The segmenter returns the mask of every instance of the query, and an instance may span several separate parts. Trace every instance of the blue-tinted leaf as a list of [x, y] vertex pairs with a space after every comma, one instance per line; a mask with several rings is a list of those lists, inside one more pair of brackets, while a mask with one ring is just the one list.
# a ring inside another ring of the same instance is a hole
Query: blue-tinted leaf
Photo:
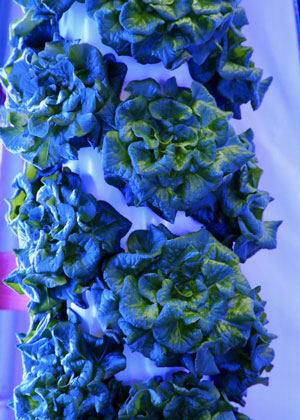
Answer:
[[172, 352], [179, 353], [194, 351], [199, 347], [203, 336], [202, 332], [197, 323], [189, 325], [185, 325], [184, 318], [185, 316], [182, 308], [171, 304], [166, 304], [154, 323], [153, 330], [153, 334], [157, 341], [169, 348]]
[[219, 373], [221, 373], [220, 372], [216, 364], [213, 356], [211, 352], [208, 348], [203, 347], [197, 352], [195, 360], [195, 368], [198, 376], [207, 375], [215, 375]]
[[64, 253], [62, 247], [60, 246], [56, 252], [52, 253], [45, 249], [42, 249], [38, 250], [34, 257], [34, 266], [37, 273], [53, 273], [57, 272], [60, 267], [62, 266], [64, 259]]
[[160, 92], [160, 85], [153, 79], [150, 78], [148, 79], [137, 81], [132, 81], [128, 83], [125, 90], [129, 92], [132, 96], [136, 97], [137, 96], [143, 96], [148, 100], [152, 100], [159, 96]]
[[119, 309], [121, 314], [125, 320], [130, 323], [135, 327], [139, 328], [148, 329], [152, 328], [153, 324], [159, 313], [159, 309], [156, 303], [150, 304], [140, 295], [136, 279], [132, 276], [127, 276], [125, 277], [120, 297], [120, 304]]
[[68, 237], [68, 243], [69, 249], [67, 249], [67, 254], [63, 264], [63, 269], [66, 275], [71, 278], [82, 277], [90, 278], [96, 275], [101, 254], [99, 247], [98, 241], [96, 241], [92, 235], [81, 233], [74, 233]]
[[99, 51], [94, 47], [88, 44], [79, 44], [73, 45], [69, 48], [69, 57], [70, 61], [74, 64], [75, 68], [75, 73], [80, 71], [80, 78], [85, 84], [89, 85], [95, 82], [96, 78], [99, 78], [100, 80], [104, 79], [105, 75], [104, 67], [103, 63], [103, 59]]
[[163, 24], [164, 22], [162, 19], [154, 15], [144, 13], [144, 11], [136, 0], [129, 0], [122, 8], [120, 15], [120, 23], [129, 33], [137, 35], [151, 35], [156, 29], [159, 24]]

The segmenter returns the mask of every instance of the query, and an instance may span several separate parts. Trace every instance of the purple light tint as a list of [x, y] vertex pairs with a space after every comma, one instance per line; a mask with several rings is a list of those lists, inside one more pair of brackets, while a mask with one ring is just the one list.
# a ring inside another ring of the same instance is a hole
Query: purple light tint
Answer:
[[[299, 252], [300, 234], [299, 214], [300, 202], [299, 182], [300, 176], [300, 144], [299, 140], [300, 124], [300, 79], [297, 34], [293, 5], [293, 1], [271, 0], [253, 0], [249, 2], [243, 1], [241, 5], [246, 8], [250, 24], [245, 30], [248, 40], [245, 44], [255, 48], [253, 58], [257, 66], [263, 68], [266, 76], [274, 75], [274, 81], [270, 88], [260, 109], [254, 113], [248, 106], [243, 106], [242, 111], [243, 120], [234, 123], [238, 133], [251, 126], [254, 130], [259, 164], [264, 170], [260, 188], [270, 192], [275, 198], [274, 203], [270, 205], [265, 214], [265, 220], [285, 220], [278, 233], [278, 248], [274, 251], [261, 251], [248, 261], [242, 268], [252, 286], [262, 285], [262, 297], [268, 302], [266, 309], [270, 323], [268, 329], [279, 336], [273, 345], [276, 352], [275, 367], [270, 374], [270, 387], [258, 385], [249, 390], [247, 404], [243, 411], [255, 420], [277, 419], [298, 419], [300, 411], [299, 387], [298, 380], [300, 373], [299, 359], [300, 349], [300, 284], [299, 280], [300, 264]], [[88, 39], [69, 30], [69, 36], [91, 42], [99, 39], [93, 21], [85, 19], [83, 24], [82, 13], [77, 12], [71, 17], [67, 14], [64, 21], [74, 32], [84, 26]], [[5, 171], [1, 166], [1, 195], [9, 196], [8, 187], [12, 178], [11, 174], [19, 171], [14, 167], [16, 162], [3, 151], [3, 159], [6, 163]], [[9, 337], [16, 330], [20, 331], [20, 327], [13, 326], [4, 316], [0, 318], [1, 340], [6, 343], [9, 329]], [[10, 364], [5, 371], [1, 368], [1, 381], [5, 381], [15, 362], [15, 355], [10, 352], [11, 347], [5, 346], [6, 351], [10, 356]], [[0, 245], [4, 251], [12, 247], [6, 239], [8, 232], [2, 223], [3, 213], [1, 207], [1, 240]], [[141, 67], [135, 65], [126, 79], [150, 77], [141, 73]], [[178, 84], [189, 83], [188, 74], [177, 72]], [[157, 73], [151, 72], [152, 78], [156, 74], [159, 79], [168, 78], [157, 68]], [[133, 63], [131, 59], [124, 59], [129, 66]], [[1, 366], [6, 359], [0, 354]], [[76, 3], [78, 10], [85, 5]], [[76, 13], [79, 25], [74, 21]], [[0, 420], [10, 420], [8, 416]], [[135, 218], [139, 219], [141, 215], [136, 214]], [[186, 229], [191, 229], [187, 224]]]
[[265, 211], [265, 220], [284, 220], [279, 229], [277, 250], [272, 251], [262, 250], [243, 265], [242, 269], [252, 286], [262, 285], [261, 295], [267, 302], [266, 311], [270, 322], [268, 328], [279, 337], [272, 343], [275, 350], [274, 368], [267, 376], [271, 377], [269, 387], [258, 385], [249, 389], [245, 413], [255, 420], [276, 419], [280, 420], [285, 418], [298, 419], [300, 415], [299, 381], [300, 371], [299, 357], [300, 349], [300, 284], [299, 280], [300, 266], [300, 225], [299, 221], [300, 193], [299, 183], [300, 175], [300, 144], [299, 140], [300, 126], [300, 75], [297, 34], [293, 5], [293, 1], [269, 0], [254, 0], [241, 3], [246, 9], [250, 24], [244, 30], [247, 40], [245, 44], [254, 47], [253, 58], [257, 67], [263, 68], [265, 77], [272, 75], [274, 79], [260, 109], [253, 113], [248, 105], [242, 109], [242, 120], [235, 123], [238, 132], [250, 127], [254, 129], [257, 154], [259, 165], [264, 171], [261, 181], [260, 188], [269, 192], [275, 199]]
[[[7, 403], [13, 397], [13, 388], [22, 381], [22, 367], [20, 351], [15, 347], [18, 341], [15, 333], [27, 331], [29, 324], [29, 315], [27, 312], [8, 310], [4, 310], [0, 308], [0, 405], [0, 420], [14, 420], [15, 416], [13, 411], [7, 407]], [[8, 153], [0, 142], [0, 247], [0, 251], [8, 251], [17, 246], [17, 241], [15, 237], [6, 225], [5, 214], [7, 210], [7, 206], [3, 199], [12, 196], [13, 190], [10, 186], [16, 174], [21, 171], [23, 164], [21, 159]], [[0, 5], [4, 8], [4, 15], [10, 14], [9, 22], [13, 21], [20, 13], [20, 8], [12, 3], [8, 0], [3, 0]], [[4, 104], [5, 96], [2, 87], [0, 90], [0, 105]], [[1, 59], [7, 58], [9, 51], [1, 49]], [[1, 26], [2, 36], [8, 29], [8, 22], [3, 22], [7, 24]], [[0, 281], [6, 267], [3, 267], [3, 262], [0, 257], [1, 262], [0, 275]], [[18, 294], [13, 301], [16, 302]]]
[[0, 212], [0, 252], [5, 251], [9, 251], [18, 246], [17, 238], [12, 232], [7, 225], [5, 218], [8, 208], [7, 204], [4, 200], [5, 198], [9, 198], [13, 196], [14, 190], [11, 186], [12, 182], [15, 177], [17, 173], [22, 172], [23, 165], [23, 161], [17, 156], [10, 153], [5, 150], [4, 146], [0, 142], [0, 181], [1, 189]]
[[6, 97], [2, 87], [0, 84], [0, 106], [2, 106], [4, 104], [5, 100]]
[[0, 310], [0, 340], [1, 344], [0, 349], [0, 367], [1, 371], [0, 378], [0, 420], [11, 420], [15, 419], [13, 410], [7, 408], [7, 403], [12, 397], [12, 391], [15, 386], [21, 382], [22, 378], [22, 367], [20, 353], [16, 346], [17, 342], [16, 333], [27, 331], [29, 324], [29, 316], [27, 312], [4, 310]]
[[[0, 187], [1, 185], [0, 194], [0, 252], [5, 251], [9, 251], [17, 247], [17, 239], [8, 227], [5, 219], [5, 215], [8, 209], [8, 207], [4, 200], [11, 197], [14, 191], [11, 187], [12, 182], [17, 173], [21, 172], [23, 167], [23, 161], [17, 156], [7, 152], [0, 140]], [[22, 13], [21, 8], [10, 0], [5, 0], [5, 13], [9, 14], [9, 22], [5, 22], [6, 26], [1, 27], [0, 32], [8, 32], [8, 27], [9, 23], [20, 17]], [[8, 44], [7, 48], [0, 51], [0, 56], [3, 61], [3, 58], [7, 59], [10, 53]], [[3, 105], [5, 99], [5, 95], [2, 87], [0, 85], [0, 105]], [[0, 0], [1, 6], [4, 2]], [[0, 126], [1, 124], [1, 114], [0, 116]]]

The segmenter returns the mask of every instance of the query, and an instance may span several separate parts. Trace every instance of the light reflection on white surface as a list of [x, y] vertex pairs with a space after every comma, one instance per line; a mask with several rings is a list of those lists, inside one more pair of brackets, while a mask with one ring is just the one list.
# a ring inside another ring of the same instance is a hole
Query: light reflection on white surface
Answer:
[[4, 144], [0, 143], [0, 167], [1, 167], [3, 156], [3, 145]]
[[126, 344], [124, 348], [124, 353], [127, 360], [127, 366], [125, 370], [115, 375], [116, 379], [122, 381], [126, 384], [133, 384], [139, 381], [146, 381], [155, 376], [161, 376], [165, 380], [171, 380], [171, 375], [176, 372], [181, 371], [187, 371], [183, 368], [171, 368], [157, 367], [154, 362], [149, 359], [144, 357], [141, 353], [136, 352], [132, 352]]
[[299, 212], [300, 204], [300, 143], [299, 139], [300, 127], [300, 70], [295, 18], [292, 1], [283, 2], [279, 0], [253, 0], [249, 2], [244, 1], [242, 5], [246, 8], [250, 24], [245, 29], [247, 40], [244, 45], [251, 45], [254, 49], [253, 57], [257, 66], [263, 68], [265, 77], [272, 75], [274, 79], [259, 110], [252, 112], [249, 106], [244, 106], [242, 110], [243, 119], [235, 124], [240, 132], [250, 126], [254, 129], [256, 149], [259, 165], [264, 171], [259, 188], [270, 192], [275, 199], [268, 207], [265, 213], [265, 220], [284, 220], [278, 231], [278, 248], [272, 251], [262, 250], [241, 267], [252, 286], [262, 285], [261, 297], [267, 301], [266, 310], [269, 321], [268, 329], [279, 337], [271, 345], [275, 350], [274, 369], [266, 376], [270, 377], [269, 387], [258, 385], [249, 389], [246, 407], [243, 411], [255, 420], [265, 420], [300, 419], [300, 389], [299, 385], [300, 367], [299, 359], [300, 349], [300, 222]]
[[94, 302], [90, 291], [86, 291], [85, 296], [88, 304], [88, 308], [86, 309], [81, 308], [71, 301], [70, 307], [79, 317], [81, 321], [81, 328], [84, 332], [89, 333], [95, 336], [99, 336], [100, 337], [103, 333], [99, 325], [97, 318], [97, 310], [96, 306]]
[[132, 230], [141, 229], [145, 229], [149, 228], [151, 224], [157, 225], [161, 223], [165, 225], [173, 234], [182, 235], [188, 232], [193, 232], [197, 231], [201, 228], [201, 224], [190, 217], [185, 216], [184, 212], [178, 212], [174, 224], [167, 222], [148, 208], [144, 207], [128, 207], [126, 203], [123, 195], [117, 188], [110, 185], [105, 182], [101, 159], [101, 153], [94, 149], [90, 148], [79, 149], [79, 157], [78, 161], [68, 162], [67, 166], [75, 172], [79, 174], [82, 180], [82, 187], [85, 192], [92, 194], [99, 200], [103, 200], [109, 202], [115, 209], [132, 222], [132, 227], [130, 231], [122, 242], [122, 246], [125, 246], [126, 239]]

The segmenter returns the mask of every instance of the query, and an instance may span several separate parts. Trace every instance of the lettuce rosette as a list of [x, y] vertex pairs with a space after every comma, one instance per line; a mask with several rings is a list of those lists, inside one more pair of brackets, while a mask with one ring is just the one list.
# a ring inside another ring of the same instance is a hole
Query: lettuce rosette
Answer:
[[27, 336], [19, 334], [20, 343], [17, 347], [21, 350], [24, 370], [22, 383], [14, 389], [14, 399], [10, 406], [15, 409], [16, 420], [40, 420], [45, 419], [72, 420], [95, 419], [99, 418], [109, 420], [115, 419], [116, 412], [121, 404], [122, 384], [114, 380], [114, 375], [125, 369], [126, 360], [123, 354], [123, 347], [115, 338], [106, 336], [99, 338], [80, 331], [77, 325], [67, 321], [57, 322], [46, 316], [40, 323], [34, 333]]
[[14, 0], [15, 3], [22, 7], [24, 11], [32, 10], [34, 13], [33, 19], [37, 20], [43, 18], [47, 18], [63, 14], [71, 7], [73, 3], [78, 2], [84, 3], [84, 0]]
[[251, 420], [246, 416], [238, 413], [237, 409], [229, 403], [224, 393], [220, 393], [211, 380], [200, 380], [192, 375], [185, 372], [179, 372], [172, 375], [171, 381], [163, 381], [159, 376], [144, 383], [136, 384], [131, 387], [129, 397], [119, 413], [118, 420], [125, 420], [139, 419], [150, 420], [189, 420], [193, 419], [198, 420]]
[[46, 42], [52, 42], [54, 33], [59, 33], [59, 21], [64, 13], [76, 2], [84, 2], [84, 0], [15, 0], [13, 1], [21, 7], [24, 13], [22, 17], [13, 22], [10, 26], [10, 43], [13, 47], [17, 47], [21, 50], [27, 47], [31, 48], [34, 50], [42, 50], [44, 47]]
[[20, 50], [27, 48], [31, 48], [36, 51], [44, 50], [45, 43], [53, 41], [54, 34], [59, 32], [59, 16], [42, 16], [36, 17], [36, 9], [29, 9], [22, 17], [13, 22], [10, 26], [10, 42], [11, 46]]
[[211, 191], [216, 190], [227, 174], [235, 172], [247, 162], [254, 155], [244, 145], [228, 122], [231, 114], [223, 111], [217, 107], [214, 99], [201, 84], [194, 82], [191, 89], [178, 87], [175, 78], [171, 78], [164, 84], [163, 91], [153, 79], [130, 82], [126, 88], [131, 96], [117, 107], [115, 119], [116, 130], [107, 132], [103, 142], [103, 164], [105, 180], [122, 191], [128, 205], [148, 206], [159, 215], [169, 221], [174, 222], [177, 211], [187, 211]]
[[191, 58], [198, 49], [208, 50], [223, 37], [231, 22], [239, 0], [165, 0], [161, 1], [153, 0], [123, 0], [119, 1], [93, 0], [86, 0], [87, 13], [95, 19], [103, 43], [111, 47], [120, 55], [130, 55], [143, 64], [162, 62], [167, 68], [174, 69]]
[[19, 248], [14, 251], [17, 257], [18, 268], [11, 273], [4, 283], [20, 293], [26, 293], [31, 300], [29, 307], [33, 312], [46, 312], [61, 301], [70, 300], [82, 307], [86, 307], [83, 294], [101, 272], [102, 259], [120, 251], [120, 240], [129, 230], [131, 223], [104, 201], [97, 201], [92, 195], [82, 192], [80, 177], [66, 168], [54, 171], [53, 175], [41, 174], [30, 164], [25, 173], [17, 176], [13, 185], [16, 190], [14, 197], [9, 201], [10, 207], [7, 217], [8, 223], [19, 238]]
[[[35, 53], [31, 48], [27, 48], [22, 51], [15, 49], [12, 56], [2, 71], [1, 75], [2, 83], [6, 91], [6, 100], [5, 105], [7, 114], [0, 130], [0, 137], [9, 151], [20, 154], [27, 161], [42, 169], [66, 162], [71, 159], [77, 159], [77, 150], [82, 147], [99, 145], [103, 134], [112, 124], [116, 105], [119, 103], [118, 95], [126, 70], [126, 65], [115, 63], [112, 54], [103, 59], [100, 52], [94, 47], [88, 44], [81, 44], [76, 41], [72, 42], [57, 37], [54, 41], [46, 43], [44, 50]], [[108, 78], [107, 71], [108, 65], [112, 76]]]
[[[241, 263], [261, 249], [274, 249], [276, 246], [276, 236], [277, 230], [281, 223], [280, 221], [263, 221], [263, 213], [272, 198], [267, 192], [258, 189], [258, 184], [262, 171], [257, 165], [257, 158], [252, 158], [236, 172], [233, 174], [229, 174], [219, 188], [215, 191], [208, 194], [186, 213], [201, 222], [220, 242], [232, 249], [239, 256]], [[249, 130], [238, 137], [249, 150], [254, 153], [253, 132]]]
[[215, 98], [219, 107], [233, 112], [236, 118], [241, 118], [240, 105], [251, 101], [252, 108], [255, 110], [259, 107], [263, 99], [265, 93], [271, 82], [272, 78], [262, 79], [263, 70], [256, 68], [251, 58], [253, 52], [252, 48], [242, 45], [246, 39], [241, 31], [242, 27], [248, 23], [246, 14], [244, 8], [236, 8], [234, 17], [224, 37], [218, 42], [214, 42], [208, 56], [206, 51], [199, 50], [199, 54], [196, 52], [188, 63], [190, 72], [193, 79], [204, 84], [209, 91]]
[[[228, 379], [228, 387], [230, 398], [241, 403], [245, 391], [243, 387], [246, 383], [263, 381], [260, 376], [264, 369], [270, 369], [273, 352], [268, 346], [274, 337], [264, 329], [265, 320], [264, 305], [258, 295], [259, 288], [252, 289], [240, 271], [238, 257], [219, 242], [205, 229], [179, 237], [174, 236], [165, 226], [160, 225], [149, 230], [132, 232], [127, 241], [128, 252], [120, 252], [105, 262], [103, 273], [103, 283], [94, 283], [92, 289], [98, 310], [98, 318], [103, 331], [119, 331], [132, 351], [139, 351], [146, 357], [151, 359], [159, 366], [173, 366], [184, 367], [197, 377], [207, 375], [220, 378], [224, 383], [224, 391], [227, 392], [224, 376], [232, 374], [233, 369], [240, 369], [241, 386], [233, 391], [232, 378]], [[231, 356], [236, 357], [240, 354], [245, 355], [236, 366], [232, 362]], [[264, 345], [264, 352], [259, 351]]]

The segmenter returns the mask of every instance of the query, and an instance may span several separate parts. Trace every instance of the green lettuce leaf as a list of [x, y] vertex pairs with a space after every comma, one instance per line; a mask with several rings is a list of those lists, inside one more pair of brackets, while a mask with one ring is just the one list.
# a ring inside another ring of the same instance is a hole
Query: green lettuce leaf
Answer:
[[24, 10], [31, 9], [36, 9], [36, 14], [41, 14], [45, 13], [54, 15], [66, 12], [76, 0], [16, 0], [16, 3], [26, 9]]
[[[187, 214], [204, 224], [207, 229], [219, 240], [234, 251], [239, 256], [241, 263], [261, 249], [272, 249], [276, 247], [276, 236], [277, 230], [281, 223], [280, 221], [275, 221], [267, 222], [263, 221], [263, 212], [272, 199], [268, 193], [258, 189], [259, 179], [263, 171], [258, 167], [256, 158], [252, 158], [237, 171], [233, 174], [227, 176], [217, 190], [210, 193], [196, 204], [193, 209], [188, 210]], [[253, 132], [249, 130], [239, 136], [249, 151], [254, 151], [253, 138]]]
[[35, 16], [37, 13], [37, 8], [28, 8], [23, 16], [15, 21], [10, 26], [10, 43], [12, 47], [21, 49], [26, 48], [30, 48], [36, 51], [44, 48], [46, 42], [50, 42], [53, 40], [54, 34], [59, 32], [58, 22], [59, 16], [55, 15], [45, 14], [44, 16], [40, 15], [39, 17]]

